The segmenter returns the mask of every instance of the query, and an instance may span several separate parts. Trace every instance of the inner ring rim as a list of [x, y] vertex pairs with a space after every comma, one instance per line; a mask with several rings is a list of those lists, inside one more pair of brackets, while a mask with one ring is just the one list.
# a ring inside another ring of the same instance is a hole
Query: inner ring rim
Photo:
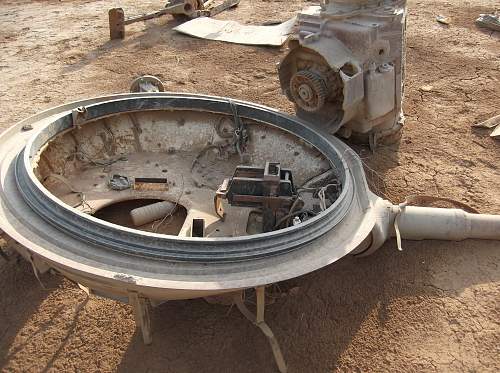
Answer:
[[[288, 252], [303, 246], [326, 233], [341, 221], [348, 211], [354, 195], [352, 180], [346, 163], [332, 143], [322, 134], [298, 119], [262, 106], [241, 101], [224, 99], [208, 96], [197, 96], [169, 94], [162, 94], [118, 99], [92, 104], [86, 107], [86, 123], [108, 116], [137, 111], [158, 110], [180, 110], [203, 111], [232, 116], [233, 105], [237, 110], [240, 117], [254, 120], [260, 124], [273, 126], [292, 134], [313, 146], [335, 166], [343, 186], [342, 193], [335, 203], [320, 215], [302, 224], [272, 232], [239, 237], [207, 238], [177, 237], [145, 232], [112, 224], [81, 212], [65, 204], [46, 189], [34, 175], [32, 161], [45, 144], [60, 133], [74, 127], [71, 112], [65, 111], [56, 119], [45, 125], [30, 139], [16, 163], [16, 181], [26, 202], [43, 218], [51, 224], [81, 238], [110, 249], [131, 255], [142, 256], [171, 261], [206, 262], [217, 262], [240, 261], [261, 258]], [[75, 229], [74, 220], [84, 224]], [[111, 239], [102, 239], [111, 234]], [[53, 207], [52, 212], [46, 205]]]

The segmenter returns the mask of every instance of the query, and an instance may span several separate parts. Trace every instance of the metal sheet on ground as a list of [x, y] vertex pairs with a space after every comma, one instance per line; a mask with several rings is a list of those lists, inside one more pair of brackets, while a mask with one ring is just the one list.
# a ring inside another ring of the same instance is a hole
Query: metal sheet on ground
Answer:
[[233, 43], [249, 45], [282, 46], [288, 38], [296, 21], [295, 17], [287, 21], [277, 25], [266, 26], [258, 25], [246, 25], [233, 21], [219, 20], [203, 17], [186, 22], [174, 28], [175, 31], [195, 37], [211, 40], [223, 41]]

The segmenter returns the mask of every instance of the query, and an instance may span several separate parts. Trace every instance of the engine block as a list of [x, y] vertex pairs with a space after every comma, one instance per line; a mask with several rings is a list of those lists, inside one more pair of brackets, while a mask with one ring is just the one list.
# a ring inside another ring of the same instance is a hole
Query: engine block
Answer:
[[352, 136], [370, 140], [370, 145], [374, 145], [379, 138], [392, 139], [399, 134], [403, 124], [402, 101], [404, 85], [406, 10], [406, 0], [341, 0], [329, 1], [325, 0], [318, 6], [312, 6], [299, 13], [295, 31], [289, 42], [289, 51], [278, 67], [282, 90], [295, 105], [298, 116], [310, 122], [327, 127], [328, 131], [347, 138]]

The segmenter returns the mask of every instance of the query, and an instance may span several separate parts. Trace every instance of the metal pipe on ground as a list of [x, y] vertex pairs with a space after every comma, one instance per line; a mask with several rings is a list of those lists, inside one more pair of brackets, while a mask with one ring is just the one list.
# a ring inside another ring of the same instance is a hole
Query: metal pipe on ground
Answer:
[[398, 226], [402, 238], [412, 240], [420, 240], [429, 239], [459, 241], [464, 240], [469, 238], [474, 239], [500, 240], [500, 215], [472, 214], [459, 209], [452, 209], [425, 207], [407, 206], [402, 208], [398, 218]]

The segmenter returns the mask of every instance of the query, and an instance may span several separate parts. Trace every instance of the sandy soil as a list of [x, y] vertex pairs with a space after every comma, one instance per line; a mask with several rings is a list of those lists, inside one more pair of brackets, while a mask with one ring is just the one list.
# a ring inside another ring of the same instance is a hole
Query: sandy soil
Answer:
[[[474, 241], [458, 243], [432, 242], [405, 242], [403, 253], [397, 251], [392, 241], [368, 259], [346, 258], [318, 272], [280, 285], [285, 295], [268, 308], [267, 319], [279, 338], [291, 372], [500, 372], [500, 251], [497, 243]], [[191, 39], [169, 31], [177, 23], [167, 18], [131, 26], [126, 41], [108, 41], [107, 9], [120, 4], [131, 14], [162, 7], [162, 1], [2, 1], [0, 5], [0, 63], [1, 81], [0, 129], [36, 112], [73, 99], [127, 90], [133, 77], [146, 73], [161, 76], [168, 89], [236, 97], [291, 111], [291, 104], [280, 94], [275, 65], [285, 53], [285, 49], [257, 48]], [[471, 124], [500, 113], [500, 34], [479, 30], [473, 23], [478, 14], [492, 12], [499, 3], [494, 0], [411, 0], [408, 30], [408, 67], [405, 112], [408, 120], [400, 144], [379, 149], [373, 157], [363, 148], [360, 153], [377, 173], [379, 190], [396, 203], [413, 192], [447, 196], [467, 203], [485, 213], [500, 213], [499, 142], [489, 138], [487, 130], [471, 130]], [[234, 309], [211, 305], [201, 300], [168, 303], [154, 310], [154, 345], [145, 347], [135, 329], [130, 306], [92, 297], [88, 300], [83, 292], [67, 281], [49, 274], [42, 279], [48, 289], [41, 288], [27, 263], [4, 262], [0, 257], [0, 370], [8, 372], [88, 371], [155, 372], [274, 372], [271, 351], [262, 335]], [[285, 20], [308, 2], [298, 1], [243, 0], [240, 8], [220, 16], [256, 24], [271, 19]], [[449, 15], [453, 21], [449, 28], [435, 23], [436, 14]], [[434, 87], [429, 93], [419, 90], [424, 84]]]

